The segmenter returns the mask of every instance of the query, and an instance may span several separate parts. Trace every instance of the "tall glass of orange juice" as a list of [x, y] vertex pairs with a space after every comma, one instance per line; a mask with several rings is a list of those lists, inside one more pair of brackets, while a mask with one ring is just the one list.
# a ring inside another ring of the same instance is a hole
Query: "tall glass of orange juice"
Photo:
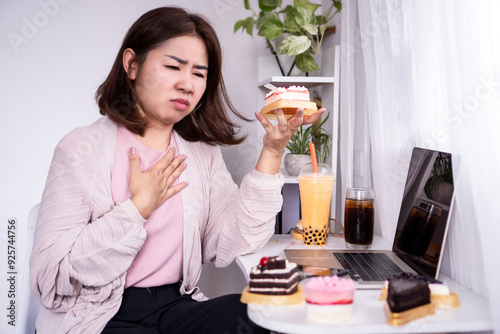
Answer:
[[335, 179], [330, 168], [327, 164], [320, 163], [318, 166], [318, 173], [314, 172], [312, 164], [308, 164], [303, 167], [298, 177], [300, 194], [302, 221], [304, 232], [304, 244], [309, 245], [320, 246], [325, 245], [328, 235], [328, 231], [330, 208], [331, 196]]

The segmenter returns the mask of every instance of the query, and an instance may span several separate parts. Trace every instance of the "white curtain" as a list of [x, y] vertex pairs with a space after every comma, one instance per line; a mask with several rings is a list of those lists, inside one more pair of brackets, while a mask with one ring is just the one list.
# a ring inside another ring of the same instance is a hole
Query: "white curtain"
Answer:
[[453, 153], [456, 198], [444, 261], [444, 273], [490, 300], [490, 309], [495, 328], [500, 334], [500, 267], [497, 258], [500, 251], [500, 195], [500, 146], [500, 48], [500, 2], [496, 0], [481, 0], [472, 2], [451, 0], [353, 0], [344, 2], [341, 23], [341, 54], [340, 161], [342, 190], [350, 186], [372, 186], [376, 193], [376, 231], [390, 241], [394, 235], [412, 146], [426, 147]]

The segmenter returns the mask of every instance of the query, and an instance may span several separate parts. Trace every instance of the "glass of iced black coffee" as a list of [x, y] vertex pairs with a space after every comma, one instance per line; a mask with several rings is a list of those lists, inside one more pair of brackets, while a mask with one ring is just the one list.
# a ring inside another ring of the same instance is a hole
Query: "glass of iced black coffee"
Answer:
[[371, 245], [373, 240], [374, 222], [374, 191], [370, 188], [348, 188], [346, 192], [344, 226], [344, 235], [347, 248], [356, 249], [368, 249]]
[[424, 256], [432, 240], [442, 212], [442, 207], [424, 199], [418, 199], [414, 205], [399, 237], [398, 246], [400, 250], [416, 256]]

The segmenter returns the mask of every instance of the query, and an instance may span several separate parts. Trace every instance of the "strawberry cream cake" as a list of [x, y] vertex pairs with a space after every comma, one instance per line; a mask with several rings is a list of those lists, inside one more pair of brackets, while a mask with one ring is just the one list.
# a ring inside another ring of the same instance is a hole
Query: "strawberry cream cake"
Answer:
[[315, 322], [326, 323], [337, 323], [344, 322], [350, 319], [352, 313], [354, 293], [356, 289], [356, 285], [352, 279], [348, 278], [340, 278], [336, 275], [332, 276], [319, 276], [308, 279], [303, 285], [305, 293], [306, 305], [306, 314], [308, 319]]
[[317, 111], [317, 107], [316, 103], [310, 101], [310, 96], [309, 91], [306, 87], [300, 86], [291, 86], [286, 88], [282, 87], [278, 87], [268, 93], [265, 98], [265, 105], [261, 110], [262, 115], [269, 119], [276, 119], [275, 110], [281, 108], [286, 118], [293, 116], [298, 108], [304, 108], [304, 115], [310, 115]]

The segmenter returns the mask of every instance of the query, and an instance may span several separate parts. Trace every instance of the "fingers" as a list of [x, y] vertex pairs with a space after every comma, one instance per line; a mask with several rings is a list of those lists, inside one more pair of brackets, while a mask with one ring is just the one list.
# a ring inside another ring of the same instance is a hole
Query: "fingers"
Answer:
[[163, 173], [167, 175], [167, 176], [171, 174], [182, 162], [186, 160], [186, 155], [182, 154], [176, 157], [175, 156], [175, 148], [169, 148], [169, 149], [163, 158], [162, 158], [149, 168], [149, 170], [156, 171], [156, 173]]
[[[173, 175], [175, 180], [176, 177], [177, 178], [186, 167], [187, 165], [183, 162], [187, 159], [185, 155], [179, 155], [179, 156], [172, 160], [170, 162], [162, 171], [161, 169], [161, 173], [170, 180]], [[168, 158], [163, 158], [166, 159], [168, 162]], [[169, 183], [169, 186], [173, 181]]]
[[[287, 119], [281, 108], [277, 108], [275, 112], [276, 119], [278, 123], [277, 126], [273, 124], [258, 111], [255, 113], [256, 117], [263, 126], [267, 133], [268, 132], [273, 131], [276, 126], [278, 130], [282, 132], [287, 132], [290, 128], [293, 132], [301, 125], [302, 121], [303, 109], [298, 109], [296, 116], [295, 114], [291, 119]], [[300, 117], [301, 118], [297, 118], [297, 113]]]
[[290, 127], [288, 123], [284, 113], [282, 109], [279, 108], [275, 110], [276, 117], [278, 121], [278, 126], [277, 124], [278, 129], [282, 132], [284, 132], [288, 131], [289, 127]]
[[130, 170], [131, 176], [136, 175], [142, 171], [140, 165], [140, 157], [135, 147], [131, 147], [129, 150], [129, 154]]
[[266, 124], [271, 124], [269, 120], [262, 115], [260, 111], [255, 112], [255, 114], [256, 117], [259, 121], [265, 128]]
[[267, 132], [268, 132], [274, 127], [272, 123], [266, 118], [262, 115], [260, 111], [256, 111], [258, 112], [255, 112], [255, 115], [258, 120], [262, 125], [266, 131]]
[[325, 108], [322, 108], [313, 114], [309, 116], [304, 116], [304, 119], [302, 124], [311, 124], [320, 119], [326, 110]]
[[182, 182], [172, 187], [170, 187], [167, 189], [167, 193], [166, 195], [167, 199], [173, 196], [178, 193], [182, 190], [186, 188], [188, 186], [188, 182]]
[[162, 158], [152, 166], [151, 165], [150, 169], [155, 170], [159, 171], [157, 172], [162, 172], [171, 164], [174, 159], [175, 155], [175, 149], [173, 148], [169, 148], [167, 152], [163, 158]]
[[292, 133], [296, 131], [301, 125], [311, 124], [320, 119], [326, 110], [325, 108], [321, 108], [313, 114], [308, 116], [304, 115], [304, 108], [298, 108], [295, 115], [294, 115], [287, 120], [285, 115], [282, 110], [279, 108], [275, 110], [275, 113], [278, 124], [274, 125], [258, 111], [255, 113], [256, 117], [263, 126], [265, 130], [269, 133], [274, 130], [278, 130], [281, 132], [286, 132], [291, 131]]
[[182, 173], [187, 168], [187, 164], [184, 162], [177, 164], [177, 161], [184, 161], [185, 157], [180, 160], [176, 158], [167, 168], [164, 172], [160, 173], [160, 188], [161, 190], [158, 196], [158, 202], [162, 203], [170, 198], [188, 186], [188, 182], [181, 182], [174, 186], [172, 186]]
[[294, 131], [295, 131], [303, 124], [303, 120], [304, 116], [303, 115], [304, 111], [303, 108], [298, 108], [300, 109], [297, 109], [296, 113], [289, 121], [290, 128]]
[[[187, 168], [187, 164], [183, 162], [176, 166], [173, 164], [170, 165], [164, 173], [164, 177], [165, 176], [167, 181], [166, 183], [166, 187], [168, 188], [173, 184], [175, 180], [179, 178], [180, 174]], [[168, 170], [172, 169], [172, 171], [171, 172]], [[183, 161], [186, 159], [182, 160]]]

